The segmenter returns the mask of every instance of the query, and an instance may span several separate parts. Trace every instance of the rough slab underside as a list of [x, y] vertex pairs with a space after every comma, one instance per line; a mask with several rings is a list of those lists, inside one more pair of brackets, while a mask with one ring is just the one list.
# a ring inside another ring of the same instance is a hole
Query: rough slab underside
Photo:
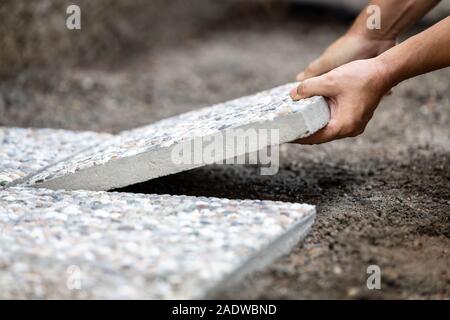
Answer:
[[[123, 132], [89, 149], [79, 153], [70, 159], [60, 162], [33, 176], [24, 184], [53, 189], [67, 189], [108, 190], [141, 182], [201, 166], [204, 163], [176, 164], [172, 161], [171, 155], [173, 147], [187, 141], [196, 141], [235, 129], [279, 129], [279, 143], [285, 143], [311, 134], [325, 126], [329, 119], [329, 109], [323, 97], [315, 97], [295, 102], [290, 99], [288, 93], [293, 84], [288, 84], [274, 89], [202, 109], [183, 114], [140, 128]], [[224, 155], [238, 156], [244, 153], [234, 150], [225, 150]], [[246, 149], [244, 154], [258, 150]], [[274, 143], [267, 142], [266, 146]], [[262, 149], [260, 144], [257, 149]]]
[[32, 188], [9, 188], [0, 191], [0, 298], [129, 298], [174, 299], [201, 298], [220, 291], [240, 280], [248, 273], [263, 267], [279, 256], [289, 251], [308, 231], [315, 217], [314, 206], [279, 202], [201, 198], [184, 196], [150, 195], [85, 191], [56, 191]]
[[14, 128], [0, 127], [0, 187], [9, 184], [18, 179], [23, 178], [61, 160], [62, 160], [111, 137], [110, 133], [78, 132], [73, 131], [52, 129]]

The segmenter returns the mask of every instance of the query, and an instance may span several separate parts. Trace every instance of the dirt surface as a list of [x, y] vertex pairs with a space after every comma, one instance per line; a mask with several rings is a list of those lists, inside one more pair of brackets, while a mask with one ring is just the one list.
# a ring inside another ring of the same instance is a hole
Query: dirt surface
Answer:
[[[266, 270], [248, 278], [241, 286], [222, 297], [245, 298], [450, 298], [450, 70], [446, 69], [410, 80], [395, 88], [393, 95], [384, 99], [364, 134], [359, 137], [316, 146], [285, 145], [281, 148], [282, 156], [280, 172], [275, 176], [259, 176], [256, 168], [248, 166], [212, 166], [158, 179], [125, 189], [132, 191], [305, 202], [317, 205], [317, 220], [305, 242]], [[124, 57], [124, 63], [106, 68], [97, 66], [56, 71], [50, 68], [29, 70], [6, 82], [0, 83], [0, 125], [46, 127], [114, 132], [150, 123], [175, 114], [258, 91], [288, 82], [334, 39], [344, 32], [351, 19], [349, 15], [323, 9], [291, 7], [273, 8], [259, 7], [228, 11], [176, 45], [163, 45], [149, 52], [133, 53], [132, 58]], [[367, 267], [373, 264], [381, 266], [382, 290], [366, 289]]]

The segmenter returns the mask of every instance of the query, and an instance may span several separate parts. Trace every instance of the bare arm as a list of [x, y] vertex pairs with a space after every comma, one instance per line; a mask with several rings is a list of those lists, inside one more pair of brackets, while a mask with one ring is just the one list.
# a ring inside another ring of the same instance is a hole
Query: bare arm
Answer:
[[322, 143], [337, 139], [356, 136], [362, 133], [383, 96], [394, 86], [403, 80], [438, 69], [450, 66], [450, 16], [421, 33], [392, 48], [376, 58], [354, 61], [337, 68], [323, 75], [305, 80], [296, 88], [291, 91], [291, 97], [295, 100], [316, 95], [327, 96], [331, 111], [331, 119], [327, 126], [313, 135], [297, 142], [305, 144], [315, 144]]
[[[313, 77], [318, 76], [344, 64], [355, 60], [375, 57], [394, 46], [396, 42], [397, 37], [426, 14], [430, 10], [441, 0], [372, 0], [364, 10], [359, 15], [347, 33], [332, 44], [325, 51], [320, 57], [309, 65], [304, 71], [297, 75], [297, 80], [301, 81]], [[367, 21], [370, 16], [366, 9], [371, 5], [375, 5], [380, 8], [381, 18], [381, 28], [372, 30], [367, 27]]]
[[393, 86], [406, 79], [425, 73], [450, 66], [450, 16], [436, 24], [425, 31], [407, 40], [400, 45], [395, 47], [381, 55], [377, 58], [385, 64], [387, 73], [390, 80], [390, 85]]
[[421, 18], [437, 4], [440, 0], [372, 0], [367, 6], [374, 5], [380, 7], [381, 19], [381, 28], [372, 30], [367, 27], [368, 14], [364, 9], [357, 18], [349, 31], [351, 33], [360, 34], [372, 39], [395, 39]]

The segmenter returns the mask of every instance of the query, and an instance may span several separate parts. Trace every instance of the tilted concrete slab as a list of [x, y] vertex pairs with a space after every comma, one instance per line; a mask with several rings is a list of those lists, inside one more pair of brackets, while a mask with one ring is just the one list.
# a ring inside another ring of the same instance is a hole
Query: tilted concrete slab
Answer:
[[0, 191], [0, 299], [35, 298], [76, 299], [80, 298], [115, 299], [177, 299], [204, 298], [220, 292], [242, 280], [245, 275], [263, 268], [281, 255], [287, 252], [305, 236], [313, 223], [316, 209], [310, 205], [254, 200], [231, 200], [214, 198], [84, 191], [54, 191], [46, 189], [12, 187]]
[[33, 176], [24, 184], [53, 189], [67, 189], [108, 190], [142, 182], [158, 177], [191, 169], [204, 165], [204, 163], [175, 164], [172, 157], [174, 149], [187, 141], [194, 143], [205, 141], [218, 135], [224, 136], [238, 128], [243, 130], [250, 129], [279, 129], [279, 140], [275, 142], [267, 141], [255, 149], [250, 147], [244, 150], [226, 149], [219, 161], [231, 157], [240, 156], [246, 153], [252, 153], [268, 145], [288, 142], [311, 134], [325, 126], [329, 119], [329, 110], [326, 102], [321, 96], [295, 102], [290, 99], [287, 92], [296, 84], [289, 84], [250, 96], [219, 104], [166, 119], [150, 125], [121, 133], [92, 148], [88, 149]]
[[5, 186], [19, 179], [22, 179], [31, 174], [33, 174], [46, 167], [71, 156], [80, 151], [90, 147], [103, 141], [111, 136], [111, 134], [90, 132], [80, 132], [64, 130], [50, 129], [19, 128], [7, 127], [0, 127], [0, 187]]

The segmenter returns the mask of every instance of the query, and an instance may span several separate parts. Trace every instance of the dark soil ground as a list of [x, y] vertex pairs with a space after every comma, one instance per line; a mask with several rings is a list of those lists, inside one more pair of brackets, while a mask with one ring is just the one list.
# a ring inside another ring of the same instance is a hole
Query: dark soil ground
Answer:
[[[254, 275], [223, 297], [244, 298], [426, 298], [450, 298], [450, 70], [446, 69], [407, 81], [394, 89], [394, 93], [383, 101], [363, 136], [316, 146], [285, 145], [281, 148], [282, 156], [280, 172], [275, 176], [260, 176], [255, 167], [237, 166], [212, 166], [158, 179], [125, 189], [132, 191], [276, 200], [316, 204], [318, 212], [316, 222], [308, 238], [289, 255], [280, 259], [265, 271]], [[307, 11], [288, 7], [283, 9], [229, 11], [180, 43], [162, 45], [147, 52], [133, 53], [125, 57], [122, 64], [108, 67], [93, 66], [56, 71], [51, 68], [29, 70], [8, 81], [0, 82], [0, 125], [44, 127], [115, 132], [150, 123], [169, 116], [292, 81], [295, 75], [346, 29], [352, 18], [345, 13], [311, 8]], [[366, 286], [366, 268], [373, 264], [381, 266], [382, 290], [368, 290]]]

